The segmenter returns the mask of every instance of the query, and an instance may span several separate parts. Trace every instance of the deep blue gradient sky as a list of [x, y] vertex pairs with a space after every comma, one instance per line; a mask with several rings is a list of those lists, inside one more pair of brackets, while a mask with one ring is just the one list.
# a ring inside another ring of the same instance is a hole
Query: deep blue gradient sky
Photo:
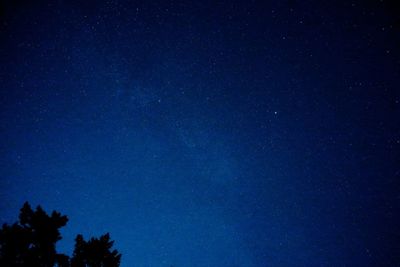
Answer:
[[94, 237], [109, 231], [122, 255], [122, 266], [230, 267], [237, 266], [399, 266], [400, 262], [400, 30], [399, 9], [389, 1], [213, 1], [174, 2], [166, 1], [3, 1], [0, 27], [0, 223], [15, 221], [24, 201], [66, 214], [71, 219], [62, 232], [64, 237], [57, 248], [70, 255], [75, 234]]

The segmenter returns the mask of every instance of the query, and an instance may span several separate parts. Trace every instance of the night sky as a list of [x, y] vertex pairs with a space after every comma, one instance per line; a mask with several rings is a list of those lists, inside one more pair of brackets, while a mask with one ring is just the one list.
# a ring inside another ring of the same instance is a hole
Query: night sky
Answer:
[[60, 252], [71, 254], [76, 233], [87, 238], [109, 232], [122, 256], [122, 267], [175, 267], [344, 266], [400, 266], [400, 10], [394, 1], [201, 1], [185, 2], [163, 1], [63, 1], [1, 0], [0, 21], [0, 223], [16, 221], [19, 210], [25, 201], [67, 214], [70, 220], [62, 232], [63, 238], [57, 246]]

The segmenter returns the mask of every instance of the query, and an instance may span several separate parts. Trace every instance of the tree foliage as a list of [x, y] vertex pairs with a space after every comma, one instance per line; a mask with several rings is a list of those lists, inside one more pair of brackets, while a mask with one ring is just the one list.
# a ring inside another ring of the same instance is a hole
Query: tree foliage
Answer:
[[108, 233], [97, 238], [92, 238], [88, 241], [85, 241], [82, 235], [78, 235], [75, 240], [75, 247], [74, 252], [71, 258], [66, 255], [57, 253], [56, 250], [56, 244], [61, 238], [59, 229], [67, 224], [68, 218], [58, 212], [53, 211], [50, 216], [39, 206], [34, 211], [29, 204], [26, 202], [20, 210], [19, 221], [11, 225], [4, 224], [0, 231], [0, 266], [9, 267], [92, 267], [118, 267], [120, 264], [121, 254], [116, 250], [112, 250], [113, 242]]
[[[98, 238], [92, 238], [88, 241], [85, 241], [82, 235], [78, 235], [75, 240], [76, 242], [75, 248], [71, 262], [71, 267], [84, 267], [82, 266], [106, 267], [119, 266], [121, 256], [117, 250], [111, 250], [114, 242], [110, 240], [109, 234], [108, 233]], [[101, 257], [98, 256], [101, 255]]]

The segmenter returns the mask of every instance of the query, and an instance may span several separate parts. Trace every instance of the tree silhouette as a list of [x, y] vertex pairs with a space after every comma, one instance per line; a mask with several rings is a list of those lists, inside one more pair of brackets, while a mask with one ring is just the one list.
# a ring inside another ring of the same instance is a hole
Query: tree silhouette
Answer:
[[[71, 267], [83, 267], [87, 266], [100, 267], [108, 267], [119, 266], [121, 256], [117, 250], [110, 251], [114, 242], [110, 240], [109, 234], [108, 233], [98, 238], [92, 238], [88, 241], [84, 240], [82, 235], [78, 235], [75, 240], [76, 241], [75, 246], [73, 257], [71, 261]], [[101, 257], [98, 256], [101, 255]]]
[[120, 264], [121, 254], [116, 250], [112, 250], [113, 242], [108, 233], [98, 238], [91, 238], [88, 242], [84, 241], [82, 235], [78, 235], [75, 240], [75, 248], [73, 256], [71, 259], [66, 255], [57, 253], [55, 248], [56, 242], [61, 239], [59, 229], [67, 224], [69, 218], [55, 211], [49, 216], [39, 205], [34, 212], [30, 205], [26, 202], [20, 210], [19, 221], [11, 225], [4, 224], [0, 231], [0, 266], [9, 267], [52, 267], [56, 266], [61, 267], [118, 267]]

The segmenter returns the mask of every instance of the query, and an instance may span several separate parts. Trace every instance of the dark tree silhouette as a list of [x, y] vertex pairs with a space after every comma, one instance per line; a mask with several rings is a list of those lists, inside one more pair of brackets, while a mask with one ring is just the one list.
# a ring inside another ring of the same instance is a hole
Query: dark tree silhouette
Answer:
[[59, 228], [65, 226], [68, 220], [66, 216], [62, 216], [59, 212], [53, 212], [49, 217], [39, 205], [34, 212], [28, 203], [25, 203], [21, 210], [19, 217], [19, 223], [14, 223], [11, 227], [5, 224], [0, 231], [0, 266], [37, 266], [50, 267], [55, 265], [58, 259], [62, 259], [65, 255], [57, 254], [55, 248], [55, 243], [61, 239]]
[[56, 242], [61, 239], [59, 229], [67, 224], [68, 218], [55, 211], [49, 216], [39, 205], [34, 212], [28, 203], [25, 203], [20, 211], [19, 222], [10, 225], [4, 224], [0, 231], [0, 266], [9, 267], [52, 267], [56, 266], [61, 267], [119, 267], [121, 255], [117, 250], [112, 250], [113, 240], [112, 242], [108, 233], [98, 238], [93, 238], [86, 242], [81, 235], [77, 235], [74, 254], [71, 260], [67, 255], [57, 253], [55, 248]]
[[[98, 238], [92, 238], [88, 241], [84, 240], [82, 235], [78, 235], [76, 238], [75, 248], [72, 260], [71, 261], [71, 267], [83, 267], [87, 266], [98, 267], [108, 267], [119, 266], [120, 262], [121, 255], [115, 250], [111, 251], [112, 246], [114, 242], [110, 240], [109, 234], [108, 233]], [[101, 255], [101, 257], [98, 256]]]

